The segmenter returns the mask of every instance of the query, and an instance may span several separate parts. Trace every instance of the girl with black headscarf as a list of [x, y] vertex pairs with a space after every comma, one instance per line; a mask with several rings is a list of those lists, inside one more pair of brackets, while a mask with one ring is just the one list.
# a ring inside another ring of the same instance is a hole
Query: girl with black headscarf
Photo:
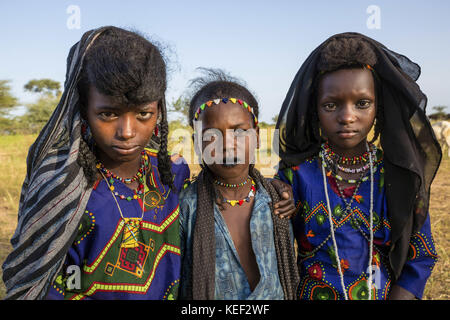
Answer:
[[[294, 230], [298, 245], [301, 280], [297, 294], [300, 299], [400, 299], [421, 298], [425, 285], [437, 258], [431, 234], [428, 211], [430, 187], [441, 160], [441, 151], [425, 113], [426, 97], [415, 82], [420, 74], [420, 67], [404, 56], [394, 52], [372, 39], [358, 33], [345, 33], [332, 36], [313, 51], [298, 71], [282, 105], [277, 126], [280, 131], [280, 168], [277, 176], [292, 185], [299, 213], [294, 220]], [[366, 138], [373, 128], [373, 137], [369, 143]], [[379, 138], [381, 149], [372, 144]]]

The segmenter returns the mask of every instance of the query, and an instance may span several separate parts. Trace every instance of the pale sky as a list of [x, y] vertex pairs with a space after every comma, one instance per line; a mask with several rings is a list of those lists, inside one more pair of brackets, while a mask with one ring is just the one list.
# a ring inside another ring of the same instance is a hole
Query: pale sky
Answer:
[[[220, 68], [245, 81], [258, 98], [261, 112], [260, 119], [267, 122], [278, 112], [294, 76], [310, 52], [331, 35], [348, 31], [364, 33], [418, 63], [423, 70], [418, 83], [428, 97], [427, 113], [432, 112], [432, 107], [438, 105], [450, 106], [449, 81], [445, 80], [450, 73], [449, 59], [450, 55], [450, 1], [408, 1], [404, 0], [390, 1], [263, 1], [244, 0], [212, 1], [195, 0], [183, 1], [120, 1], [116, 0], [78, 1], [22, 1], [0, 1], [0, 32], [2, 43], [0, 53], [0, 79], [9, 79], [15, 95], [24, 103], [33, 101], [36, 97], [23, 91], [23, 85], [31, 79], [50, 78], [64, 83], [67, 55], [71, 46], [80, 39], [85, 31], [105, 25], [136, 29], [163, 44], [170, 59], [170, 73], [167, 96], [169, 102], [185, 92], [189, 80], [199, 75], [194, 69], [198, 67]], [[375, 8], [380, 15], [375, 16], [370, 8]]]

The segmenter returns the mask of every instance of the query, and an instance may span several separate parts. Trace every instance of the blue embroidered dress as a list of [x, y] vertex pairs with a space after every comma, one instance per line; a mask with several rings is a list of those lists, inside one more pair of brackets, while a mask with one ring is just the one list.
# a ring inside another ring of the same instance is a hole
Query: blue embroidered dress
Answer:
[[[333, 300], [344, 299], [342, 288], [331, 237], [327, 205], [324, 190], [322, 170], [317, 157], [304, 161], [298, 166], [278, 171], [276, 177], [292, 185], [296, 204], [299, 211], [294, 220], [294, 234], [298, 244], [298, 262], [300, 270], [300, 283], [298, 289], [298, 298], [312, 300], [329, 299]], [[339, 257], [344, 277], [345, 289], [349, 299], [368, 299], [368, 288], [369, 238], [370, 179], [362, 182], [351, 205], [350, 214], [345, 214], [345, 202], [340, 198], [335, 179], [329, 175], [327, 181], [329, 198]], [[372, 273], [374, 286], [371, 299], [387, 299], [393, 279], [390, 270], [388, 255], [390, 244], [390, 227], [385, 197], [382, 152], [378, 150], [378, 162], [375, 169], [374, 180], [373, 218], [374, 244], [372, 263], [375, 267]], [[430, 229], [430, 220], [429, 215], [421, 230], [411, 237], [409, 255], [401, 275], [395, 283], [413, 294], [418, 298], [422, 297], [426, 282], [437, 259], [437, 256]], [[344, 193], [347, 197], [351, 197], [352, 190], [347, 188]]]
[[[73, 300], [92, 299], [176, 299], [179, 285], [180, 267], [179, 220], [179, 195], [161, 183], [157, 167], [157, 155], [147, 150], [151, 169], [147, 176], [145, 188], [145, 211], [138, 230], [133, 233], [137, 236], [137, 245], [126, 248], [121, 246], [127, 230], [107, 183], [103, 180], [97, 181], [90, 196], [78, 233], [67, 255], [63, 270], [50, 288], [47, 299], [69, 299]], [[188, 165], [181, 158], [171, 165], [174, 177], [174, 186], [179, 191], [190, 174]], [[117, 198], [120, 207], [125, 218], [140, 218], [142, 214], [142, 203], [140, 199], [129, 201]], [[71, 288], [67, 288], [67, 280], [72, 278], [64, 273], [69, 266], [78, 266], [81, 272], [80, 287], [72, 284]], [[117, 179], [114, 183], [115, 190], [121, 195], [133, 197], [134, 192]]]
[[[217, 205], [214, 204], [215, 238], [216, 253], [215, 260], [215, 300], [261, 300], [266, 299], [279, 300], [285, 298], [278, 274], [277, 260], [274, 243], [272, 218], [269, 206], [270, 197], [262, 185], [258, 185], [255, 196], [250, 222], [250, 228], [252, 244], [260, 274], [260, 280], [252, 293], [245, 273], [241, 265], [238, 254], [224, 219]], [[195, 225], [197, 209], [197, 182], [195, 181], [184, 190], [180, 197], [180, 228], [182, 259], [182, 265], [180, 289], [180, 299], [187, 297], [187, 292], [191, 281], [190, 277], [192, 266], [192, 256], [193, 234]]]

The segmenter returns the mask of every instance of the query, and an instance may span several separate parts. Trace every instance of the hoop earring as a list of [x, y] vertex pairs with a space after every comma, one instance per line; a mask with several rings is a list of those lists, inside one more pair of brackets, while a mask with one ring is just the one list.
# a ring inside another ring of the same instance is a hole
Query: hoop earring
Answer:
[[93, 138], [91, 130], [87, 121], [83, 118], [81, 118], [81, 134], [82, 138], [87, 144], [90, 150], [93, 152], [96, 145], [94, 138]]

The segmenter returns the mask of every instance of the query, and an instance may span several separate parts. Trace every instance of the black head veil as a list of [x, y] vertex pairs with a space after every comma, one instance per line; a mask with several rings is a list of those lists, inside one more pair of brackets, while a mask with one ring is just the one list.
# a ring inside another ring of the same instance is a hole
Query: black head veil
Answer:
[[280, 169], [296, 165], [309, 157], [318, 153], [320, 146], [320, 138], [317, 132], [317, 128], [311, 120], [309, 107], [316, 105], [313, 100], [314, 82], [318, 73], [317, 67], [321, 52], [332, 39], [347, 38], [360, 39], [367, 42], [376, 54], [377, 62], [372, 66], [378, 76], [381, 95], [377, 98], [383, 105], [383, 127], [380, 138], [381, 146], [384, 152], [386, 197], [392, 234], [391, 241], [390, 261], [394, 274], [398, 277], [406, 260], [411, 234], [420, 229], [428, 214], [430, 187], [441, 161], [442, 153], [425, 112], [427, 98], [416, 83], [421, 71], [419, 66], [402, 55], [390, 50], [380, 43], [359, 33], [341, 33], [329, 38], [313, 51], [302, 65], [294, 79], [283, 103], [276, 127], [280, 133], [279, 143]]

